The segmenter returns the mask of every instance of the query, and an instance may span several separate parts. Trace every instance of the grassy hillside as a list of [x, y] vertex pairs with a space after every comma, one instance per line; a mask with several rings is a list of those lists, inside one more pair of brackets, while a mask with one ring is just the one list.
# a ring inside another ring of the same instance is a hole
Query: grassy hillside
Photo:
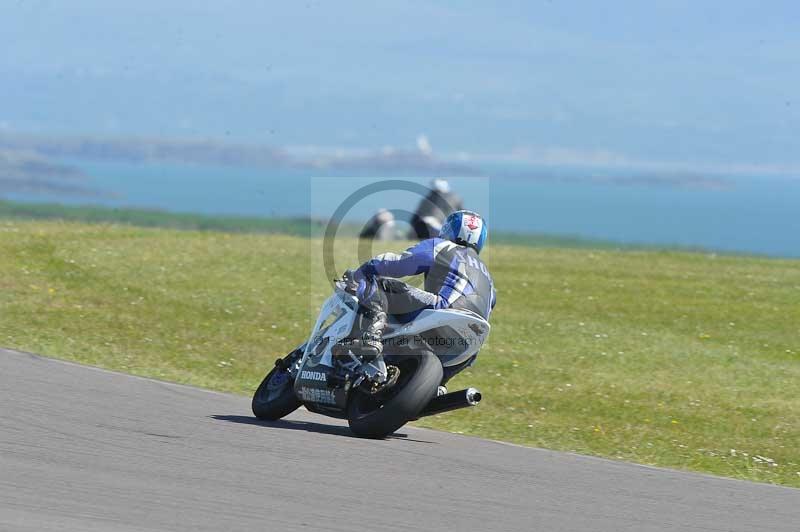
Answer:
[[155, 227], [184, 230], [259, 233], [277, 233], [301, 236], [322, 235], [323, 229], [320, 224], [307, 219], [286, 219], [232, 216], [211, 216], [187, 213], [175, 213], [153, 209], [115, 208], [96, 206], [70, 206], [58, 204], [26, 203], [0, 200], [0, 218], [5, 219], [32, 220], [57, 220], [90, 223], [113, 223], [144, 227]]
[[[485, 391], [485, 401], [478, 408], [425, 419], [421, 425], [527, 444], [800, 487], [800, 262], [680, 253], [494, 246], [486, 254], [500, 292], [491, 339], [474, 367], [457, 378], [451, 387], [474, 385]], [[0, 345], [149, 376], [245, 394], [251, 393], [275, 358], [303, 340], [329, 287], [317, 269], [320, 240], [278, 235], [178, 231], [122, 226], [0, 220]], [[356, 264], [355, 256], [342, 249], [339, 265]]]
[[[312, 237], [322, 237], [326, 227], [318, 221], [306, 218], [272, 218], [237, 216], [216, 216], [188, 213], [178, 213], [153, 209], [115, 208], [92, 205], [72, 206], [57, 204], [27, 203], [9, 201], [0, 199], [0, 219], [15, 220], [56, 220], [89, 223], [111, 223], [135, 226], [200, 231], [218, 231], [236, 233], [265, 233]], [[596, 248], [610, 249], [644, 249], [648, 246], [624, 245], [613, 242], [572, 236], [537, 234], [514, 234], [493, 231], [493, 242], [540, 247]], [[339, 228], [339, 233], [356, 236], [362, 228], [356, 224], [344, 223]]]

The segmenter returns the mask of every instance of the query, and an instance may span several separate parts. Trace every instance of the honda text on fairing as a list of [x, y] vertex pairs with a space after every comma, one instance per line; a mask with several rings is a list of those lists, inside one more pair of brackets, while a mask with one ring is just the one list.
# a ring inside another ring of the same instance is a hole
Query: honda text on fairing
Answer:
[[[377, 257], [334, 283], [334, 292], [324, 304], [307, 342], [276, 362], [255, 393], [252, 404], [254, 415], [263, 420], [278, 420], [304, 405], [308, 411], [348, 420], [352, 432], [362, 437], [382, 438], [394, 432], [410, 420], [479, 404], [482, 395], [474, 388], [448, 393], [444, 384], [457, 373], [473, 364], [491, 329], [488, 319], [496, 300], [496, 293], [487, 268], [478, 256], [486, 239], [486, 228], [482, 218], [472, 211], [458, 211], [447, 218], [438, 238], [423, 241], [403, 254]], [[414, 288], [394, 278], [425, 273], [425, 290]]]

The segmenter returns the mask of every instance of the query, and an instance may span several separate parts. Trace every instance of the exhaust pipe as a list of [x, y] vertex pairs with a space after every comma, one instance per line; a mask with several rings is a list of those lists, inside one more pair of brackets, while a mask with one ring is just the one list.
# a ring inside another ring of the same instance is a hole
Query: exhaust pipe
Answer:
[[463, 408], [475, 406], [481, 401], [482, 397], [480, 391], [474, 388], [448, 393], [434, 398], [423, 410], [418, 417], [425, 417]]

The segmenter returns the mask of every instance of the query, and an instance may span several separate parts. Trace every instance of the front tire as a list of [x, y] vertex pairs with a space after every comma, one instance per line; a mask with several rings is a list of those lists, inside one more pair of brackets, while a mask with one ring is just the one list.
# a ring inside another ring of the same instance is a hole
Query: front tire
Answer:
[[265, 377], [253, 396], [252, 405], [253, 413], [258, 419], [272, 421], [280, 419], [291, 413], [301, 406], [301, 402], [296, 397], [293, 389], [294, 381], [290, 373], [277, 365]]
[[352, 391], [348, 406], [348, 422], [352, 432], [361, 437], [377, 439], [383, 438], [391, 434], [411, 420], [416, 418], [419, 414], [435, 396], [443, 375], [443, 369], [440, 361], [433, 353], [425, 352], [424, 353], [400, 356], [396, 365], [400, 368], [400, 376], [397, 384], [387, 391], [372, 395], [357, 389]]

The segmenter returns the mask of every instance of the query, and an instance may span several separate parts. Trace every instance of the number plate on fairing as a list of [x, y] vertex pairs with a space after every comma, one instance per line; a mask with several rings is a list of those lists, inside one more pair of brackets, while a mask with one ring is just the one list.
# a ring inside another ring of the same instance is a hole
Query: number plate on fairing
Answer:
[[305, 402], [314, 403], [342, 408], [346, 407], [346, 394], [344, 390], [339, 387], [336, 379], [332, 378], [334, 374], [334, 369], [327, 366], [319, 365], [312, 368], [314, 369], [301, 369], [295, 383], [295, 390], [296, 394], [301, 401]]

